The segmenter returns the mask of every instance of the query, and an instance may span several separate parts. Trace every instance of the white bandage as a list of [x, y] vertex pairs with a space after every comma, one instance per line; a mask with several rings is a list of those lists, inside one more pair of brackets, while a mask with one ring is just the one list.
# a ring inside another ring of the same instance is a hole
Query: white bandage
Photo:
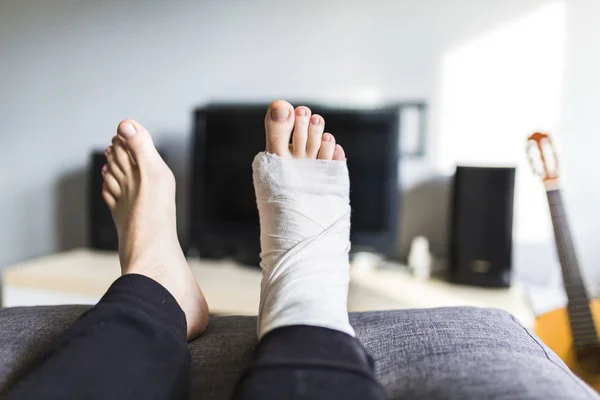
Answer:
[[349, 179], [346, 161], [282, 158], [272, 154], [259, 153], [253, 161], [253, 177], [260, 217], [263, 276], [257, 329], [259, 338], [275, 328], [293, 325], [309, 325], [329, 328], [356, 335], [348, 320], [347, 303], [349, 278], [350, 218], [349, 191]]

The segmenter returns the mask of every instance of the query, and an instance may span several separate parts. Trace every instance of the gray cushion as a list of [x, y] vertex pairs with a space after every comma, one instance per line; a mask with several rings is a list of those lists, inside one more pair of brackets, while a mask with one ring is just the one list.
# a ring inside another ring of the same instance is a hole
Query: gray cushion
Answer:
[[[351, 321], [360, 340], [376, 361], [377, 377], [386, 389], [392, 399], [582, 399], [597, 398], [595, 394], [569, 371], [560, 360], [508, 314], [498, 310], [470, 308], [442, 308], [440, 309], [388, 311], [351, 314]], [[256, 342], [256, 317], [213, 317], [205, 334], [191, 344], [193, 399], [229, 399], [238, 378], [249, 361]], [[0, 310], [0, 387], [6, 385], [10, 378], [42, 348], [50, 343], [89, 307], [85, 306], [57, 306], [53, 307], [9, 308]]]

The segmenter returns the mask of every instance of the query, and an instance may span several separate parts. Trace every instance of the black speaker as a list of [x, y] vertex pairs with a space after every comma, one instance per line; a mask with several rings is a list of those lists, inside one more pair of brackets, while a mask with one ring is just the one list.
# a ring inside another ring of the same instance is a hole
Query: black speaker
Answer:
[[456, 283], [492, 287], [508, 287], [511, 281], [512, 259], [512, 239], [515, 168], [495, 168], [458, 166], [454, 180], [451, 207], [449, 263], [448, 268], [449, 280]]
[[105, 250], [118, 250], [118, 237], [109, 208], [104, 201], [102, 195], [102, 187], [103, 183], [102, 172], [102, 168], [107, 162], [103, 152], [93, 152], [91, 159], [91, 163], [89, 173], [88, 207], [89, 213], [89, 229], [90, 247], [94, 249]]

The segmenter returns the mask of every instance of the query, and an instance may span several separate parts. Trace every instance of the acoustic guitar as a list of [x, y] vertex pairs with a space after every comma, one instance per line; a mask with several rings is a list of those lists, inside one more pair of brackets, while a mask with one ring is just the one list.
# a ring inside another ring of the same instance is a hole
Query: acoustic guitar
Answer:
[[547, 134], [535, 133], [528, 138], [528, 154], [535, 173], [540, 176], [545, 186], [564, 286], [568, 301], [566, 308], [558, 309], [540, 316], [536, 320], [535, 332], [568, 366], [577, 375], [600, 392], [600, 344], [598, 340], [598, 330], [600, 330], [600, 300], [590, 300], [583, 281], [573, 243], [561, 196], [558, 169], [558, 159], [551, 139]]

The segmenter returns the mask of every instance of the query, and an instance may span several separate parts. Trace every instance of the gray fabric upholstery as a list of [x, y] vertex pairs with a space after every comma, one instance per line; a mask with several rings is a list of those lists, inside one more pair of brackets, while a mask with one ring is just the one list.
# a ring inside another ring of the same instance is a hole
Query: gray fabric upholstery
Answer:
[[[470, 308], [442, 308], [438, 309], [373, 312], [351, 314], [351, 321], [359, 339], [375, 359], [378, 378], [392, 399], [592, 399], [599, 397], [566, 369], [560, 360], [508, 314], [498, 310]], [[238, 378], [250, 358], [256, 342], [256, 317], [213, 317], [206, 333], [191, 344], [193, 399], [229, 399]], [[12, 308], [0, 310], [0, 387], [5, 386], [34, 355], [70, 325], [89, 306], [58, 306], [54, 307]]]

